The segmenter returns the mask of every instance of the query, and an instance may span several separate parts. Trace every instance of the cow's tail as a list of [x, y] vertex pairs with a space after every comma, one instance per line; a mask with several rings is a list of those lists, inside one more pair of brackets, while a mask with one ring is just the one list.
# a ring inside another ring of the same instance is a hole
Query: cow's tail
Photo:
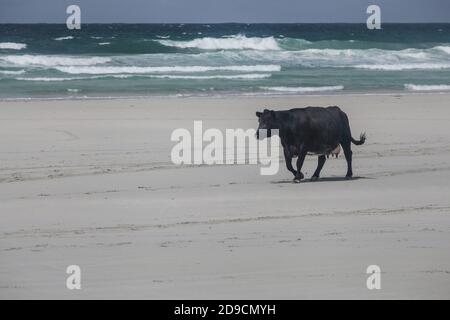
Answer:
[[363, 132], [360, 136], [360, 140], [355, 140], [352, 136], [351, 139], [352, 143], [356, 145], [361, 145], [365, 143], [366, 138], [366, 134], [364, 133]]
[[341, 110], [341, 115], [343, 119], [344, 122], [346, 134], [352, 143], [356, 145], [361, 145], [365, 143], [366, 138], [366, 134], [364, 133], [363, 132], [360, 136], [360, 140], [356, 140], [352, 137], [350, 127], [348, 118], [346, 114], [342, 111]]

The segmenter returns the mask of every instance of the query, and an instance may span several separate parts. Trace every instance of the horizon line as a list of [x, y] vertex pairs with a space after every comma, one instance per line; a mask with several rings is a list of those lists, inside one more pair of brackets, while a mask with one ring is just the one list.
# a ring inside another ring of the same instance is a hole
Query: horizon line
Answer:
[[[276, 24], [366, 24], [366, 22], [83, 22], [82, 24], [140, 24], [176, 24], [195, 25], [199, 25], [230, 24]], [[11, 24], [38, 24], [65, 25], [67, 22], [0, 22], [0, 25]], [[434, 22], [404, 22], [388, 21], [381, 24], [450, 24], [450, 22], [442, 22], [438, 21]]]

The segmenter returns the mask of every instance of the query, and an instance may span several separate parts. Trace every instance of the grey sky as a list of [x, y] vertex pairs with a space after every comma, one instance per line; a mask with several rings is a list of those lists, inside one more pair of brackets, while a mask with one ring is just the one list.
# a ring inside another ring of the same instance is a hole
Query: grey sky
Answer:
[[450, 0], [298, 0], [0, 0], [0, 23], [64, 23], [67, 16], [65, 12], [66, 7], [72, 3], [81, 6], [82, 22], [87, 23], [91, 22], [102, 23], [119, 22], [126, 23], [165, 23], [175, 22], [198, 23], [231, 22], [276, 22], [280, 23], [299, 22], [365, 22], [367, 18], [366, 9], [369, 4], [379, 4], [382, 11], [382, 22], [450, 22]]

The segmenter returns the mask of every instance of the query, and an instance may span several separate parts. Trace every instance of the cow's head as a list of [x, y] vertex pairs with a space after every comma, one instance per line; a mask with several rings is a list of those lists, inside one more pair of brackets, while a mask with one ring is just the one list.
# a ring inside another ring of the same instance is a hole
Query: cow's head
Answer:
[[271, 129], [278, 129], [278, 128], [276, 124], [276, 115], [275, 111], [271, 110], [264, 109], [264, 111], [262, 112], [256, 112], [256, 116], [258, 117], [259, 125], [256, 134], [258, 139], [260, 139], [260, 137], [259, 130], [263, 130], [261, 129], [267, 130], [267, 135], [261, 135], [261, 138], [267, 137], [271, 137]]

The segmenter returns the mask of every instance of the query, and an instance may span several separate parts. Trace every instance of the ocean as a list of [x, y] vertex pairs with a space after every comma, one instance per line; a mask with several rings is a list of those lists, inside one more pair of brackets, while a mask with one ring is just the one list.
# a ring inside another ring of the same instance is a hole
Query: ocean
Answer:
[[381, 30], [368, 30], [364, 24], [83, 24], [81, 30], [68, 30], [65, 25], [45, 24], [0, 24], [0, 99], [55, 98], [68, 99], [106, 97], [166, 96], [320, 94], [450, 91], [450, 24], [383, 24]]

